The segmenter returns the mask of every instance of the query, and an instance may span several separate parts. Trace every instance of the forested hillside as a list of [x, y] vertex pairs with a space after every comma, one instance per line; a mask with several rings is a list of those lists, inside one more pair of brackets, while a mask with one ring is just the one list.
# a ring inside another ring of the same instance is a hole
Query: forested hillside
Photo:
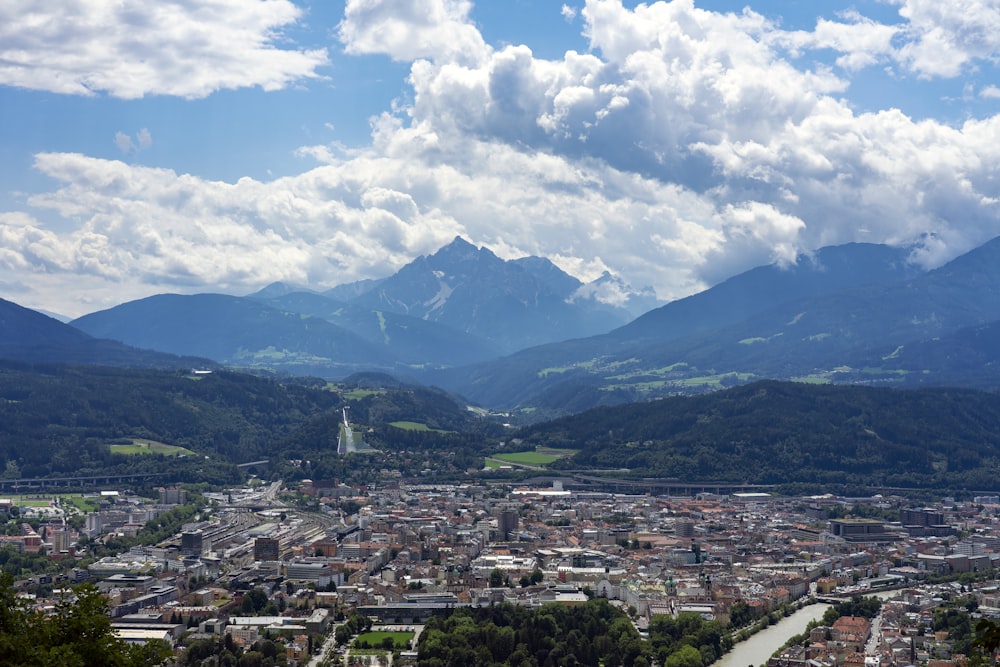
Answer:
[[675, 477], [686, 481], [707, 480], [767, 484], [883, 485], [893, 487], [1000, 489], [1000, 396], [994, 393], [949, 389], [901, 390], [766, 381], [695, 397], [675, 397], [653, 402], [597, 409], [521, 430], [522, 446], [539, 445], [578, 449], [580, 453], [560, 463], [565, 468], [629, 469], [633, 476]]
[[[294, 454], [297, 459], [335, 453], [345, 406], [352, 422], [373, 430], [365, 436], [380, 447], [391, 449], [411, 448], [433, 450], [439, 443], [456, 442], [471, 453], [483, 447], [482, 432], [499, 427], [486, 423], [453, 398], [440, 391], [408, 386], [384, 375], [366, 375], [335, 385], [309, 378], [271, 378], [228, 372], [195, 374], [184, 372], [0, 363], [0, 472], [6, 479], [58, 475], [124, 474], [168, 471], [186, 481], [232, 482], [236, 477], [234, 464]], [[127, 445], [137, 440], [187, 449], [195, 456], [126, 456], [113, 453], [113, 445]], [[394, 422], [419, 425], [422, 431], [395, 428]]]
[[141, 438], [185, 448], [210, 457], [208, 466], [214, 458], [237, 463], [268, 456], [274, 444], [311, 416], [339, 406], [339, 395], [298, 384], [285, 384], [267, 379], [225, 372], [197, 375], [165, 371], [146, 371], [88, 367], [0, 365], [0, 455], [5, 465], [12, 463], [23, 477], [111, 470], [123, 461], [110, 453], [109, 445]]

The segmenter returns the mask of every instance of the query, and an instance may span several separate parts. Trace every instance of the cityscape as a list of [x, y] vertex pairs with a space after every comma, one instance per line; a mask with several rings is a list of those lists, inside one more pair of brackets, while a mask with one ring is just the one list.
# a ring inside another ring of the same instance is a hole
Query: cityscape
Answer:
[[[24, 553], [43, 553], [60, 564], [59, 574], [35, 574], [16, 583], [41, 608], [53, 604], [71, 583], [92, 582], [107, 598], [115, 634], [128, 641], [162, 640], [182, 654], [195, 641], [223, 637], [247, 648], [266, 636], [283, 650], [288, 665], [335, 664], [346, 655], [351, 664], [416, 664], [419, 633], [430, 617], [455, 608], [510, 604], [534, 608], [550, 604], [575, 606], [597, 596], [626, 612], [641, 637], [657, 615], [694, 614], [730, 629], [730, 655], [745, 665], [740, 644], [754, 631], [805, 611], [815, 618], [840, 601], [876, 595], [881, 604], [874, 619], [849, 616], [810, 629], [808, 644], [774, 645], [767, 665], [962, 664], [962, 646], [934, 623], [957, 600], [980, 615], [1000, 615], [1000, 590], [993, 574], [1000, 565], [1000, 499], [996, 495], [918, 504], [899, 496], [851, 498], [833, 496], [781, 497], [762, 492], [678, 496], [581, 490], [555, 477], [543, 485], [498, 483], [412, 484], [383, 469], [378, 483], [366, 489], [328, 480], [304, 480], [291, 486], [253, 478], [251, 486], [204, 493], [192, 518], [167, 538], [73, 566], [75, 561], [111, 538], [134, 537], [151, 521], [191, 502], [184, 487], [159, 487], [157, 498], [142, 498], [122, 490], [82, 495], [99, 508], [84, 514], [65, 498], [38, 492], [31, 501], [0, 500], [4, 512], [24, 520], [22, 534], [3, 536], [3, 544]], [[405, 648], [351, 651], [352, 637], [338, 629], [358, 614], [370, 620], [369, 632], [388, 628], [406, 638]]]

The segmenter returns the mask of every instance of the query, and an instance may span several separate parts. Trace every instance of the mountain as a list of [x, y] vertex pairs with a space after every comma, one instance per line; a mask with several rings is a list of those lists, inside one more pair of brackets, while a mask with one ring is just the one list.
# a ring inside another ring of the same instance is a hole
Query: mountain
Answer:
[[[355, 334], [376, 345], [383, 347], [386, 354], [390, 354], [402, 364], [417, 367], [425, 365], [451, 366], [475, 363], [500, 356], [500, 351], [485, 340], [438, 323], [383, 310], [375, 310], [354, 304], [337, 301], [325, 295], [312, 292], [291, 292], [263, 300], [271, 307], [323, 319]], [[253, 297], [260, 298], [259, 292]]]
[[699, 396], [676, 396], [643, 403], [599, 408], [521, 429], [515, 435], [523, 448], [548, 447], [574, 449], [577, 453], [559, 463], [563, 469], [628, 470], [630, 479], [667, 478], [747, 484], [798, 484], [827, 489], [851, 487], [997, 489], [1000, 437], [995, 427], [1000, 419], [1000, 394], [963, 389], [923, 389], [915, 390], [763, 381]]
[[323, 291], [323, 295], [340, 302], [349, 302], [358, 297], [376, 288], [385, 279], [363, 279], [363, 280], [342, 284], [330, 289]]
[[421, 256], [351, 302], [369, 309], [392, 312], [442, 324], [481, 338], [506, 353], [534, 345], [605, 332], [628, 321], [631, 317], [626, 310], [591, 299], [571, 299], [583, 283], [564, 272], [547, 259], [535, 257], [504, 261], [485, 248], [479, 248], [458, 237], [431, 256]]
[[0, 359], [31, 363], [63, 363], [117, 366], [128, 366], [140, 368], [186, 368], [211, 366], [210, 362], [203, 358], [182, 357], [131, 347], [115, 341], [96, 338], [58, 320], [0, 298]]
[[[355, 371], [374, 370], [410, 375], [427, 369], [462, 366], [484, 362], [530, 345], [606, 331], [631, 319], [627, 309], [605, 302], [595, 289], [585, 295], [586, 286], [544, 258], [531, 257], [505, 262], [491, 252], [458, 238], [431, 256], [421, 256], [388, 278], [349, 283], [324, 291], [286, 283], [273, 283], [246, 297], [215, 295], [157, 295], [79, 318], [71, 323], [86, 333], [170, 353], [208, 356], [223, 364], [337, 379]], [[619, 285], [617, 296], [627, 295], [628, 287]]]
[[341, 327], [321, 319], [277, 309], [254, 299], [215, 294], [180, 295], [164, 294], [126, 303], [110, 309], [90, 314], [73, 321], [72, 325], [89, 334], [119, 340], [128, 344], [172, 353], [204, 356], [225, 364], [240, 367], [265, 367], [302, 375], [343, 376], [362, 368], [392, 368], [396, 361], [386, 350]]
[[[520, 405], [549, 408], [556, 413], [601, 404], [645, 399], [652, 396], [710, 388], [755, 377], [791, 377], [793, 372], [781, 364], [794, 363], [798, 370], [812, 368], [812, 349], [794, 350], [801, 358], [779, 353], [768, 356], [768, 372], [760, 372], [754, 357], [770, 349], [752, 343], [781, 337], [774, 327], [799, 320], [806, 303], [829, 296], [831, 304], [849, 290], [857, 291], [851, 299], [866, 303], [864, 294], [920, 277], [920, 271], [907, 262], [908, 249], [870, 244], [849, 244], [824, 248], [788, 267], [773, 265], [754, 268], [705, 291], [652, 310], [628, 324], [603, 335], [540, 346], [470, 368], [438, 373], [428, 379], [486, 405], [507, 409]], [[842, 308], [829, 310], [833, 320], [841, 316]]]
[[757, 267], [726, 280], [712, 288], [652, 310], [611, 334], [612, 339], [619, 342], [631, 342], [644, 339], [654, 339], [660, 342], [692, 335], [738, 323], [783, 304], [814, 297], [853, 287], [896, 283], [919, 275], [920, 271], [908, 262], [909, 249], [875, 244], [852, 243], [822, 248], [811, 255], [803, 255], [791, 266], [772, 265]]

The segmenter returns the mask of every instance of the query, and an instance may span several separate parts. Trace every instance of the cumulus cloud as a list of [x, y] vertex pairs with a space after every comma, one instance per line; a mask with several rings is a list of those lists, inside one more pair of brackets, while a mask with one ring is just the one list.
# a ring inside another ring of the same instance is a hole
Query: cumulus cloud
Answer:
[[819, 18], [814, 30], [785, 32], [774, 30], [765, 35], [768, 42], [788, 48], [792, 55], [800, 55], [803, 51], [811, 49], [829, 49], [842, 54], [834, 60], [838, 66], [847, 70], [857, 70], [891, 60], [895, 54], [894, 39], [900, 35], [901, 27], [894, 25], [885, 25], [865, 17], [854, 11], [842, 13], [839, 21]]
[[473, 4], [468, 0], [431, 0], [420, 2], [409, 0], [347, 0], [345, 15], [338, 28], [339, 37], [349, 54], [384, 54], [401, 61], [410, 61], [422, 58], [431, 58], [466, 63], [477, 63], [488, 54], [490, 49], [468, 17]]
[[[896, 109], [857, 113], [845, 99], [853, 69], [900, 58], [901, 48], [917, 39], [920, 3], [910, 0], [911, 23], [886, 28], [853, 13], [808, 32], [788, 32], [751, 10], [726, 15], [697, 8], [690, 0], [624, 6], [616, 0], [589, 0], [580, 11], [590, 50], [541, 59], [524, 44], [490, 48], [474, 28], [467, 2], [439, 0], [423, 13], [404, 0], [350, 0], [338, 32], [347, 51], [411, 60], [408, 100], [372, 119], [372, 142], [366, 147], [306, 146], [298, 152], [321, 163], [303, 174], [267, 182], [245, 179], [229, 183], [74, 154], [53, 153], [37, 155], [35, 168], [60, 186], [29, 199], [32, 215], [0, 218], [0, 271], [33, 270], [46, 277], [79, 272], [94, 282], [94, 297], [121, 300], [123, 288], [147, 295], [158, 284], [242, 291], [276, 280], [325, 286], [388, 273], [423, 253], [432, 252], [459, 234], [509, 257], [545, 254], [586, 282], [609, 268], [633, 285], [652, 285], [662, 299], [679, 298], [763, 262], [787, 263], [818, 246], [856, 241], [919, 245], [913, 259], [932, 267], [996, 235], [1000, 226], [1000, 115], [957, 124], [913, 119]], [[799, 56], [815, 49], [834, 49], [842, 60], [832, 67]], [[987, 48], [970, 49], [963, 65], [992, 56]]]
[[159, 2], [137, 2], [53, 0], [44, 2], [12, 0], [0, 4], [0, 84], [65, 94], [88, 95], [104, 92], [114, 97], [129, 99], [158, 94], [200, 99], [218, 90], [257, 86], [267, 90], [278, 90], [300, 80], [315, 77], [317, 68], [328, 63], [326, 50], [292, 50], [278, 47], [280, 29], [297, 21], [302, 13], [290, 0], [208, 0], [193, 5], [175, 0]]
[[142, 128], [136, 135], [135, 140], [129, 135], [121, 131], [116, 132], [114, 139], [115, 144], [121, 152], [128, 154], [135, 153], [148, 148], [152, 145], [152, 136], [150, 132], [147, 128]]
[[908, 69], [925, 77], [955, 77], [977, 60], [997, 63], [1000, 56], [1000, 4], [995, 0], [964, 0], [960, 2], [940, 2], [936, 0], [890, 0], [899, 7], [899, 13], [906, 21], [906, 40], [899, 50], [898, 58]]

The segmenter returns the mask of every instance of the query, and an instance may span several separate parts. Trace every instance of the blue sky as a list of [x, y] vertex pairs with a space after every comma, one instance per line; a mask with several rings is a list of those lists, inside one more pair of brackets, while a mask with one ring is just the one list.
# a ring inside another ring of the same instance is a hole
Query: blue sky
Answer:
[[211, 292], [245, 294], [278, 280], [320, 288], [388, 273], [460, 235], [507, 258], [543, 254], [586, 282], [609, 270], [637, 288], [652, 286], [663, 301], [684, 296], [758, 264], [789, 261], [822, 245], [861, 241], [913, 246], [913, 261], [934, 267], [1000, 233], [1000, 0], [862, 0], [850, 2], [688, 0], [648, 3], [595, 0], [565, 2], [432, 0], [92, 2], [14, 0], [0, 8], [0, 298], [73, 317], [157, 292]]

